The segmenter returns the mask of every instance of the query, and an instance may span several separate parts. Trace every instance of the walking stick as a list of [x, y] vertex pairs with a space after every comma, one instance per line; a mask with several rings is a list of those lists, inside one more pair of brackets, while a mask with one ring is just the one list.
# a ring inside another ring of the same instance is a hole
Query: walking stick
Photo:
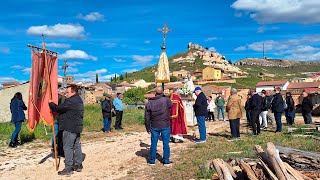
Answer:
[[[44, 39], [44, 35], [42, 34], [43, 47], [44, 51], [45, 67], [46, 71], [45, 75], [46, 73], [46, 79], [48, 83], [49, 97], [51, 100], [52, 98], [51, 81], [50, 82], [49, 69], [48, 62], [46, 54], [47, 53], [46, 51], [46, 47]], [[54, 121], [52, 124], [52, 132], [54, 140], [54, 151], [55, 159], [56, 171], [58, 171], [58, 158], [56, 140], [55, 130], [54, 125]]]

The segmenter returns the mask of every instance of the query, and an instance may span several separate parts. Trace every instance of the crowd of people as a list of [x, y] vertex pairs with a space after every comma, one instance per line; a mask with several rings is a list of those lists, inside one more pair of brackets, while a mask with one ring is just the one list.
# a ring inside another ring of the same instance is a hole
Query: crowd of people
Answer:
[[[215, 100], [210, 96], [206, 97], [200, 87], [196, 87], [193, 93], [197, 96], [193, 105], [194, 114], [196, 118], [199, 132], [199, 138], [194, 141], [197, 143], [206, 143], [206, 121], [215, 121], [214, 113], [217, 108], [217, 121], [221, 120], [226, 121], [224, 112], [226, 112], [228, 117], [232, 138], [236, 139], [240, 138], [240, 120], [243, 116], [242, 108], [246, 111], [247, 124], [252, 127], [252, 135], [256, 136], [260, 134], [262, 130], [268, 128], [268, 124], [272, 124], [273, 116], [276, 123], [276, 133], [282, 132], [282, 115], [285, 114], [287, 126], [293, 125], [295, 117], [295, 103], [290, 92], [286, 93], [285, 97], [282, 97], [280, 88], [276, 87], [273, 93], [263, 90], [259, 92], [252, 90], [248, 93], [244, 108], [242, 105], [241, 98], [237, 93], [237, 89], [232, 88], [227, 101], [219, 93]], [[155, 165], [157, 150], [157, 143], [161, 135], [163, 146], [163, 162], [164, 166], [171, 166], [169, 142], [180, 143], [184, 142], [183, 135], [187, 135], [187, 123], [185, 107], [177, 88], [172, 92], [170, 96], [166, 96], [161, 89], [157, 89], [155, 93], [155, 97], [149, 99], [145, 106], [145, 124], [146, 130], [151, 136], [150, 156], [149, 163], [151, 166]], [[70, 85], [65, 89], [61, 87], [58, 91], [58, 105], [49, 100], [49, 106], [53, 112], [58, 113], [54, 122], [54, 127], [57, 143], [57, 147], [58, 155], [65, 157], [65, 168], [57, 173], [60, 175], [69, 175], [76, 171], [80, 172], [83, 168], [82, 162], [84, 161], [86, 155], [82, 152], [80, 138], [83, 128], [83, 122], [84, 104], [81, 98], [78, 94], [78, 87], [75, 85]], [[111, 133], [112, 117], [116, 117], [114, 129], [119, 130], [123, 129], [122, 124], [123, 110], [122, 93], [117, 93], [116, 97], [112, 102], [111, 95], [106, 95], [102, 100], [101, 105], [103, 121], [103, 127], [101, 130], [105, 133]], [[22, 98], [22, 94], [18, 92], [14, 96], [11, 101], [10, 106], [12, 117], [12, 122], [16, 125], [9, 144], [10, 147], [15, 147], [19, 144], [18, 137], [21, 127], [22, 122], [26, 119], [24, 112], [27, 108], [24, 103]], [[302, 115], [306, 124], [312, 123], [312, 113], [313, 105], [311, 100], [308, 96], [308, 93], [304, 91], [302, 94], [303, 100], [301, 104]], [[52, 152], [54, 152], [55, 144], [52, 140]], [[219, 118], [221, 113], [222, 119]]]

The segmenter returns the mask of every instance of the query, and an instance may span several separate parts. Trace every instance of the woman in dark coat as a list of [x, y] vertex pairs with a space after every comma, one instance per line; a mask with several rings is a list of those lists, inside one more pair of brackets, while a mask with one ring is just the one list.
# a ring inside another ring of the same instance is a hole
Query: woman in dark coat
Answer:
[[16, 147], [18, 143], [18, 136], [21, 129], [22, 122], [25, 120], [25, 115], [24, 110], [27, 110], [27, 108], [24, 103], [22, 98], [22, 94], [19, 92], [17, 92], [11, 100], [10, 107], [10, 109], [12, 116], [11, 122], [15, 124], [15, 129], [11, 137], [11, 140], [9, 144], [9, 147]]

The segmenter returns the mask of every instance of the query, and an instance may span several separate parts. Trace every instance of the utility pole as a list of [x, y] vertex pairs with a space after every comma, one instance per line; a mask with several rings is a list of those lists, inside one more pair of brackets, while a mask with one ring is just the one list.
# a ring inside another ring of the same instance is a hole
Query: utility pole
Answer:
[[68, 68], [67, 61], [68, 60], [64, 60], [64, 65], [62, 66], [63, 74], [64, 72], [62, 87], [66, 88], [67, 86], [66, 70]]
[[265, 51], [264, 42], [263, 45], [263, 59], [265, 59]]

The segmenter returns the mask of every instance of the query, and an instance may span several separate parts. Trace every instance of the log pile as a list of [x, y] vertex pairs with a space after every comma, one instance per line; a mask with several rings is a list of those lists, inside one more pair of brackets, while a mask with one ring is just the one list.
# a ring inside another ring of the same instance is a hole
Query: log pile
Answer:
[[221, 159], [214, 159], [211, 164], [211, 168], [216, 170], [216, 172], [211, 179], [228, 180], [238, 179], [261, 180], [308, 180], [320, 178], [320, 154], [316, 153], [309, 152], [278, 146], [277, 147], [272, 143], [268, 142], [265, 150], [261, 148], [261, 146], [256, 145], [255, 150], [259, 158], [257, 160], [243, 159], [226, 162]]

